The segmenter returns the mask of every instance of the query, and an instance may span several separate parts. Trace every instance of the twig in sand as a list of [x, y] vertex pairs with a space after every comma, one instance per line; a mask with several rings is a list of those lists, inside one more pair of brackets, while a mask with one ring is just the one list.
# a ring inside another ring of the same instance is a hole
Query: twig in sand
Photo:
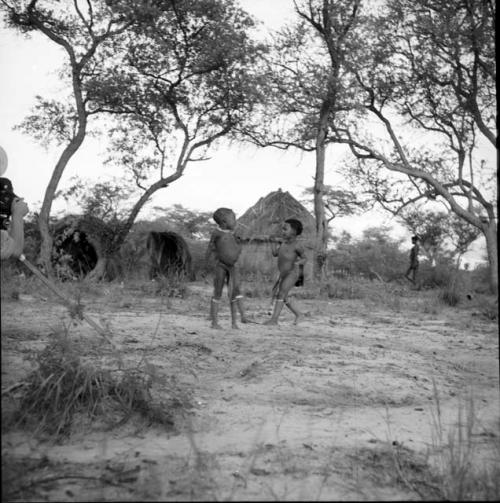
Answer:
[[14, 384], [7, 388], [3, 390], [2, 390], [1, 394], [2, 396], [10, 393], [16, 389], [23, 386], [27, 385], [29, 383], [24, 382], [20, 382], [15, 384]]
[[69, 479], [73, 479], [94, 480], [110, 485], [123, 488], [124, 484], [115, 482], [107, 478], [101, 477], [88, 476], [78, 475], [61, 475], [59, 476], [53, 476], [31, 481], [31, 482], [18, 488], [10, 493], [9, 496], [11, 497], [16, 494], [25, 490], [31, 489], [32, 487], [43, 484], [60, 480]]

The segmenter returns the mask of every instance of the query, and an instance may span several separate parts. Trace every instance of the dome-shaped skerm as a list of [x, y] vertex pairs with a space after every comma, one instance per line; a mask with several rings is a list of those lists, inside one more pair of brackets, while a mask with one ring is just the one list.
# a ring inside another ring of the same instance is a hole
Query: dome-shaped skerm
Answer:
[[181, 275], [186, 276], [190, 279], [194, 279], [193, 275], [192, 260], [191, 254], [188, 245], [182, 236], [174, 232], [169, 231], [163, 232], [153, 231], [149, 233], [147, 240], [147, 248], [151, 262], [149, 278], [153, 279], [159, 276]]

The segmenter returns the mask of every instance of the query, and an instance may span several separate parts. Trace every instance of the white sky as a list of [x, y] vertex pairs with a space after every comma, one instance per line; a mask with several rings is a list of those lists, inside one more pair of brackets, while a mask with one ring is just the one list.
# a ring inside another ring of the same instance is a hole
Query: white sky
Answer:
[[[16, 194], [24, 197], [33, 211], [39, 208], [60, 150], [52, 148], [47, 151], [34, 142], [31, 138], [12, 129], [30, 112], [36, 94], [47, 96], [57, 94], [60, 84], [55, 73], [64, 56], [60, 49], [44, 37], [36, 35], [29, 39], [2, 27], [0, 31], [0, 144], [8, 153], [9, 166], [6, 174], [12, 181]], [[194, 210], [211, 211], [220, 206], [232, 207], [238, 217], [260, 198], [279, 188], [287, 191], [300, 200], [302, 191], [313, 183], [314, 167], [314, 155], [295, 152], [284, 152], [273, 148], [259, 149], [249, 146], [236, 146], [211, 153], [212, 157], [209, 161], [189, 165], [184, 176], [169, 187], [156, 193], [140, 214], [138, 218], [148, 218], [154, 206], [167, 207], [177, 203]], [[87, 139], [69, 163], [58, 187], [63, 189], [73, 175], [98, 180], [109, 173], [102, 166], [104, 146], [94, 139]], [[265, 29], [276, 29], [293, 16], [293, 0], [240, 0], [241, 5], [263, 23]], [[359, 236], [364, 228], [374, 225], [386, 224], [394, 228], [394, 233], [408, 238], [408, 249], [410, 235], [387, 214], [380, 211], [372, 211], [361, 216], [336, 219], [332, 227], [335, 234], [345, 229], [355, 236]], [[325, 182], [335, 187], [343, 180], [335, 171], [335, 161], [341, 159], [342, 152], [339, 147], [328, 152]], [[63, 204], [53, 206], [53, 212], [64, 209]], [[483, 257], [474, 251], [471, 262]], [[473, 248], [482, 249], [481, 242]]]

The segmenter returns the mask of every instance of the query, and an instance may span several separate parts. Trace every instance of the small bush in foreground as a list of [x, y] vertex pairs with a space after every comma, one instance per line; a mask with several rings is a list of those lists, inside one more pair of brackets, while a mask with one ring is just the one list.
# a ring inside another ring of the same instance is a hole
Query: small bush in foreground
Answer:
[[359, 299], [364, 297], [364, 295], [360, 284], [349, 279], [336, 279], [331, 281], [330, 281], [321, 286], [321, 295], [325, 295], [331, 299]]
[[498, 320], [498, 298], [493, 301], [489, 300], [485, 300], [483, 303], [483, 307], [481, 313], [481, 314], [489, 320], [494, 321]]
[[438, 297], [442, 302], [450, 306], [455, 306], [460, 302], [461, 298], [457, 291], [452, 287], [447, 287], [449, 288], [442, 289], [439, 294]]
[[[443, 422], [440, 399], [435, 382], [433, 380], [434, 398], [434, 403], [432, 431], [433, 437], [434, 464], [438, 478], [438, 483], [443, 499], [451, 501], [500, 501], [500, 443], [497, 435], [480, 427], [476, 414], [474, 399], [471, 390], [464, 402], [459, 402], [457, 420], [454, 427], [447, 429]], [[488, 463], [480, 463], [478, 457], [478, 451], [480, 447], [488, 451]], [[480, 443], [477, 439], [478, 434], [488, 440]]]
[[101, 417], [109, 423], [115, 423], [118, 414], [118, 423], [123, 423], [136, 413], [150, 422], [172, 427], [173, 423], [172, 409], [185, 405], [178, 398], [170, 397], [166, 402], [154, 399], [151, 392], [154, 381], [159, 379], [151, 365], [145, 364], [127, 369], [99, 369], [82, 360], [68, 337], [58, 335], [35, 357], [39, 367], [28, 376], [16, 416], [16, 423], [26, 425], [35, 424], [35, 433], [46, 433], [55, 437], [69, 434], [72, 425], [77, 414], [84, 414], [91, 420]]

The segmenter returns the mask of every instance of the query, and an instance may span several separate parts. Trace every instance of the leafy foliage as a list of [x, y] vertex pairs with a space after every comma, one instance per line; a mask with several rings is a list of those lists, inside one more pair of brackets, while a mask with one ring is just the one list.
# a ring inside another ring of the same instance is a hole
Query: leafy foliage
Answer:
[[477, 238], [480, 232], [479, 230], [456, 216], [443, 212], [428, 210], [416, 207], [417, 208], [407, 209], [401, 213], [401, 219], [410, 231], [418, 236], [421, 242], [423, 248], [433, 262], [439, 256], [445, 257], [448, 253], [452, 256], [460, 256], [466, 252], [468, 248]]
[[[330, 185], [324, 185], [325, 208], [327, 212], [327, 222], [330, 223], [333, 219], [356, 214], [368, 208], [368, 203], [362, 194], [354, 192], [350, 190], [340, 188], [336, 189]], [[311, 196], [314, 192], [314, 187], [311, 187], [304, 190], [303, 195], [306, 196]]]
[[154, 207], [159, 215], [152, 223], [153, 226], [161, 226], [162, 228], [169, 229], [179, 234], [185, 238], [203, 240], [208, 240], [211, 232], [214, 226], [211, 222], [212, 218], [212, 213], [193, 210], [184, 207], [180, 204], [174, 204], [173, 206], [165, 208]]
[[109, 224], [115, 224], [123, 221], [130, 210], [131, 202], [131, 198], [137, 191], [123, 180], [114, 179], [95, 183], [76, 176], [70, 180], [71, 185], [57, 193], [56, 197], [60, 197], [69, 203], [75, 204], [80, 207], [82, 215], [90, 215], [103, 221]]
[[348, 275], [357, 275], [361, 274], [370, 277], [375, 273], [379, 275], [386, 281], [401, 277], [408, 266], [408, 254], [400, 249], [401, 241], [393, 239], [390, 235], [390, 230], [386, 227], [372, 227], [365, 230], [361, 238], [354, 240], [351, 235], [345, 232], [336, 240], [335, 246], [329, 254], [328, 261], [330, 272], [343, 271]]

